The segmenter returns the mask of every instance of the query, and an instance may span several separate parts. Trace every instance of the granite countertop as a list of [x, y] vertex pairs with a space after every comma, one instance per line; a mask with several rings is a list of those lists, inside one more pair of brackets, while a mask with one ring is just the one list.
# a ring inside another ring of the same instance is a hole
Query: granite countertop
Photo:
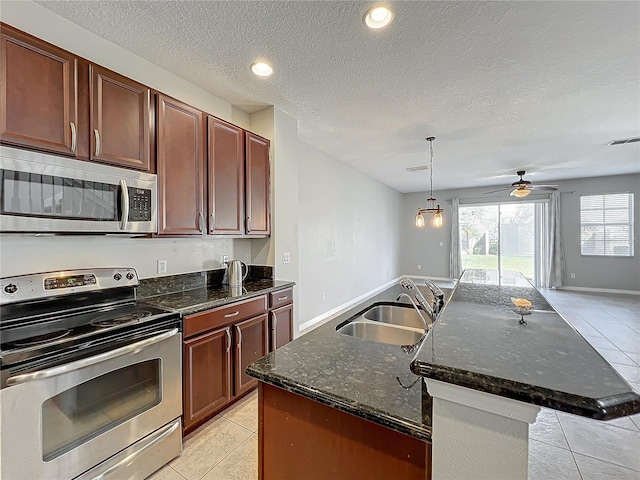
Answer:
[[[414, 373], [430, 378], [530, 403], [596, 419], [611, 419], [640, 412], [640, 397], [600, 354], [572, 327], [563, 319], [533, 286], [520, 282], [516, 286], [494, 285], [484, 271], [467, 270], [460, 279], [448, 303], [420, 348], [411, 367]], [[527, 324], [520, 324], [521, 315], [517, 314], [510, 297], [529, 299], [533, 305], [532, 313], [523, 317]]]
[[[336, 328], [372, 305], [379, 302], [395, 302], [399, 293], [406, 291], [399, 285], [395, 285], [264, 357], [246, 368], [248, 374], [264, 382], [303, 396], [337, 409], [360, 417], [402, 433], [427, 441], [431, 441], [431, 398], [423, 389], [424, 382], [409, 370], [413, 354], [404, 353], [400, 346], [367, 341], [337, 332]], [[425, 297], [431, 298], [425, 286]], [[400, 303], [407, 303], [405, 298]]]
[[241, 287], [233, 287], [223, 284], [224, 269], [161, 277], [143, 280], [138, 290], [138, 297], [140, 301], [153, 306], [179, 312], [183, 315], [187, 315], [247, 299], [294, 286], [295, 282], [274, 280], [270, 278], [272, 272], [271, 267], [250, 266], [248, 278]]

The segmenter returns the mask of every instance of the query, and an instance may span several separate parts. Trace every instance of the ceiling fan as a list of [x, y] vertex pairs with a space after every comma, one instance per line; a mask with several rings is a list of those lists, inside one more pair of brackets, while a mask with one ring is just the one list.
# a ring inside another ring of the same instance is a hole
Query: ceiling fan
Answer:
[[495, 190], [482, 193], [484, 194], [488, 194], [500, 192], [507, 190], [511, 190], [510, 195], [520, 198], [528, 196], [532, 190], [549, 191], [554, 191], [558, 189], [558, 185], [538, 185], [523, 179], [525, 172], [524, 170], [516, 172], [521, 178], [517, 181], [512, 183], [510, 187], [505, 187]]

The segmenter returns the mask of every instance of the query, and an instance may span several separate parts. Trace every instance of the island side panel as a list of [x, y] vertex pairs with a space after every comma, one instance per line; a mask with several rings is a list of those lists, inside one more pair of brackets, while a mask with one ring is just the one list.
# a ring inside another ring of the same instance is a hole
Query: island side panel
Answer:
[[259, 389], [259, 480], [320, 480], [333, 479], [364, 480], [398, 478], [405, 480], [431, 480], [431, 444], [387, 428], [279, 388], [260, 382]]

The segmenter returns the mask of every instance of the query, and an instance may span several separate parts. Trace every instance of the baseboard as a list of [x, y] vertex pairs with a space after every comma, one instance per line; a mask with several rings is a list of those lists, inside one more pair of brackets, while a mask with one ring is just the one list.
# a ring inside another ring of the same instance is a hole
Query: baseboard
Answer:
[[612, 289], [600, 288], [582, 287], [566, 286], [557, 288], [558, 290], [581, 291], [587, 292], [606, 293], [626, 294], [633, 295], [640, 295], [640, 291], [634, 290]]
[[400, 281], [400, 280], [406, 276], [400, 276], [372, 290], [338, 306], [326, 312], [307, 321], [299, 326], [299, 335], [302, 335], [350, 309], [355, 305], [377, 294]]
[[403, 275], [403, 276], [399, 278], [409, 278], [413, 279], [430, 280], [443, 281], [456, 283], [459, 280], [446, 277], [423, 276], [417, 275]]

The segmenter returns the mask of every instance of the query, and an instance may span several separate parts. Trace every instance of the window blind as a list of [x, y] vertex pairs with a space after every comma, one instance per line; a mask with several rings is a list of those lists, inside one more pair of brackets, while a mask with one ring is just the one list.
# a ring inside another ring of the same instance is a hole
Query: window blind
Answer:
[[581, 247], [581, 254], [588, 256], [633, 256], [633, 193], [616, 193], [611, 194], [580, 196]]

